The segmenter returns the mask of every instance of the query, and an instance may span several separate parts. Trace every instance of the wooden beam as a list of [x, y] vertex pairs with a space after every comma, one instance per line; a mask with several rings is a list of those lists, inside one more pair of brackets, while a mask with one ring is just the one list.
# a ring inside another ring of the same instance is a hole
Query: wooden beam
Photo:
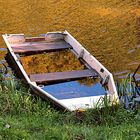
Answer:
[[27, 37], [25, 38], [26, 42], [32, 42], [41, 41], [45, 41], [45, 37]]
[[29, 75], [30, 78], [32, 82], [42, 83], [53, 82], [62, 81], [71, 80], [83, 78], [90, 77], [98, 77], [98, 75], [95, 71], [88, 69], [84, 69], [86, 70], [77, 70], [71, 71], [59, 72], [51, 73], [37, 74], [33, 74]]
[[11, 45], [14, 52], [14, 53], [23, 54], [41, 53], [42, 52], [53, 51], [67, 49], [72, 48], [69, 44], [64, 41], [58, 41], [60, 42], [55, 42], [47, 43], [35, 42], [37, 43], [33, 42], [27, 43], [28, 42], [21, 44], [15, 44]]

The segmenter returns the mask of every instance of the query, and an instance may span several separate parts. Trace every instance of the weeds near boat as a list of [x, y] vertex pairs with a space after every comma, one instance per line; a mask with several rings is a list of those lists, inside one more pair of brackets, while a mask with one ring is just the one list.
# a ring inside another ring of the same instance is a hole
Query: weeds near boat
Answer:
[[[0, 100], [3, 102], [0, 102], [0, 110], [1, 114], [31, 114], [29, 115], [35, 114], [35, 115], [39, 114], [43, 115], [53, 117], [48, 119], [50, 119], [54, 122], [56, 122], [62, 124], [76, 124], [97, 125], [104, 125], [102, 124], [109, 125], [115, 125], [120, 124], [124, 122], [132, 122], [135, 115], [135, 112], [126, 110], [121, 106], [117, 104], [112, 103], [110, 99], [107, 95], [102, 98], [95, 104], [94, 109], [88, 109], [84, 112], [77, 111], [70, 113], [72, 112], [61, 112], [57, 111], [50, 107], [49, 103], [43, 101], [39, 98], [33, 98], [31, 94], [30, 95], [30, 90], [23, 86], [22, 83], [17, 80], [15, 80], [12, 78], [8, 80], [4, 80], [4, 76], [0, 75], [1, 79], [0, 80], [0, 88], [1, 86], [0, 95]], [[127, 94], [125, 93], [126, 89], [125, 90], [128, 81], [126, 82], [127, 81], [123, 82], [126, 83], [119, 86], [119, 91], [124, 91], [119, 93], [120, 96], [124, 96], [124, 95], [132, 97], [133, 94]], [[124, 103], [126, 102], [123, 99]]]
[[132, 121], [133, 120], [135, 115], [139, 108], [136, 108], [135, 104], [135, 100], [138, 95], [137, 96], [137, 92], [135, 88], [135, 84], [132, 79], [130, 75], [128, 75], [126, 79], [121, 79], [123, 80], [119, 83], [117, 85], [118, 95], [119, 93], [120, 104], [118, 104], [114, 102], [112, 102], [110, 97], [106, 95], [105, 96], [100, 98], [96, 104], [94, 104], [94, 109], [88, 109], [87, 111], [83, 112], [74, 112], [70, 118], [68, 118], [68, 120], [81, 123], [82, 122], [86, 123], [87, 124], [101, 125], [102, 124], [112, 124], [113, 121], [113, 124], [120, 124], [128, 121], [128, 123]]
[[3, 102], [0, 102], [0, 112], [3, 113], [19, 113], [23, 112], [26, 113], [39, 112], [42, 110], [42, 105], [44, 110], [45, 107], [46, 109], [50, 107], [47, 103], [45, 103], [39, 98], [33, 98], [31, 94], [30, 93], [30, 89], [28, 89], [19, 81], [12, 78], [8, 80], [4, 80], [4, 77], [1, 73], [0, 76], [0, 100]]
[[138, 96], [137, 93], [135, 83], [134, 83], [132, 78], [131, 75], [128, 75], [126, 78], [121, 80], [121, 82], [117, 83], [117, 88], [120, 101], [121, 106], [123, 106], [125, 108], [132, 108], [134, 104], [134, 99]]
[[[127, 128], [129, 131], [128, 136], [132, 130], [132, 126], [128, 126], [128, 124], [134, 124], [140, 117], [139, 113], [135, 114], [133, 111], [129, 111], [118, 105], [114, 106], [110, 106], [110, 100], [106, 95], [101, 101], [105, 108], [100, 108], [100, 102], [97, 103], [95, 109], [89, 109], [84, 112], [63, 112], [57, 111], [50, 107], [49, 103], [43, 101], [39, 98], [32, 98], [31, 93], [30, 95], [30, 90], [25, 87], [18, 81], [12, 78], [8, 80], [4, 80], [3, 74], [1, 75], [2, 81], [0, 78], [0, 84], [1, 88], [0, 93], [0, 137], [3, 139], [30, 139], [35, 138], [40, 139], [60, 139], [64, 140], [66, 139], [81, 140], [93, 138], [93, 135], [97, 140], [99, 137], [99, 133], [101, 133], [100, 138], [104, 140], [104, 136], [112, 138], [118, 138], [118, 134], [121, 138], [120, 132]], [[110, 131], [114, 131], [115, 126], [115, 132], [112, 137]], [[138, 125], [134, 132], [137, 134]], [[124, 137], [127, 134], [125, 133]], [[135, 137], [135, 134], [132, 135]], [[93, 130], [94, 127], [94, 132]], [[117, 130], [117, 135], [116, 133]], [[121, 126], [121, 130], [120, 129]]]

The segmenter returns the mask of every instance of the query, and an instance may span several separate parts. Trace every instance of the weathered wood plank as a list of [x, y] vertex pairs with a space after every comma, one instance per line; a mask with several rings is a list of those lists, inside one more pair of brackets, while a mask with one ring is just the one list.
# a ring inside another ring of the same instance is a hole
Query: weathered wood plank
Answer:
[[61, 81], [70, 80], [82, 78], [89, 77], [98, 77], [98, 74], [92, 70], [86, 69], [84, 70], [76, 70], [72, 71], [60, 72], [51, 73], [39, 74], [33, 74], [29, 75], [30, 78], [32, 82], [42, 83], [49, 82], [54, 82]]
[[64, 41], [59, 41], [59, 42], [43, 43], [39, 42], [37, 43], [33, 42], [32, 44], [32, 42], [28, 43], [27, 42], [22, 44], [13, 44], [11, 45], [14, 52], [20, 54], [24, 54], [37, 53], [51, 51], [59, 50], [64, 49], [68, 49], [72, 47], [67, 43]]
[[39, 41], [45, 41], [45, 37], [27, 37], [25, 38], [26, 42], [31, 42], [34, 41], [32, 42]]

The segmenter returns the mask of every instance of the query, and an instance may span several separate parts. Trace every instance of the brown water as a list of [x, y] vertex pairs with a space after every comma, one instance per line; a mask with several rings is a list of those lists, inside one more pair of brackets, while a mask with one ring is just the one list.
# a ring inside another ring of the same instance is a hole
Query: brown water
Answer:
[[[4, 1], [0, 1], [0, 35], [7, 33], [23, 33], [27, 35], [36, 35], [48, 32], [49, 31], [68, 30], [78, 41], [100, 61], [105, 67], [117, 77], [123, 76], [134, 71], [140, 62], [140, 12], [139, 1], [135, 0], [129, 0], [125, 1], [119, 0], [59, 0], [21, 0], [6, 0]], [[3, 48], [7, 48], [3, 41], [1, 36], [0, 38], [0, 59], [3, 60], [6, 52]]]

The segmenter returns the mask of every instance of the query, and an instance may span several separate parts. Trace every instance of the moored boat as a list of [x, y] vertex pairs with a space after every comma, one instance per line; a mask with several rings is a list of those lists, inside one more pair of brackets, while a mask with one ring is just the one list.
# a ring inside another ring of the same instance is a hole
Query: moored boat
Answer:
[[[35, 93], [44, 98], [51, 101], [62, 108], [66, 109], [70, 111], [89, 108], [94, 108], [94, 104], [95, 104], [99, 101], [101, 97], [109, 96], [112, 102], [114, 101], [118, 102], [118, 97], [113, 77], [111, 73], [93, 56], [69, 33], [66, 31], [62, 32], [49, 32], [42, 36], [36, 37], [27, 37], [23, 34], [7, 34], [3, 35], [3, 37], [8, 49], [8, 54], [10, 57], [10, 61], [12, 61], [16, 70], [22, 77], [34, 92]], [[64, 50], [74, 54], [77, 59], [84, 67], [81, 69], [62, 71], [43, 73], [34, 73], [28, 74], [23, 65], [20, 58], [23, 56], [27, 56], [36, 54], [37, 55], [43, 53], [47, 54], [53, 52], [59, 52]], [[97, 79], [101, 82], [96, 83], [90, 88], [76, 81], [80, 79], [86, 79], [84, 78]]]

